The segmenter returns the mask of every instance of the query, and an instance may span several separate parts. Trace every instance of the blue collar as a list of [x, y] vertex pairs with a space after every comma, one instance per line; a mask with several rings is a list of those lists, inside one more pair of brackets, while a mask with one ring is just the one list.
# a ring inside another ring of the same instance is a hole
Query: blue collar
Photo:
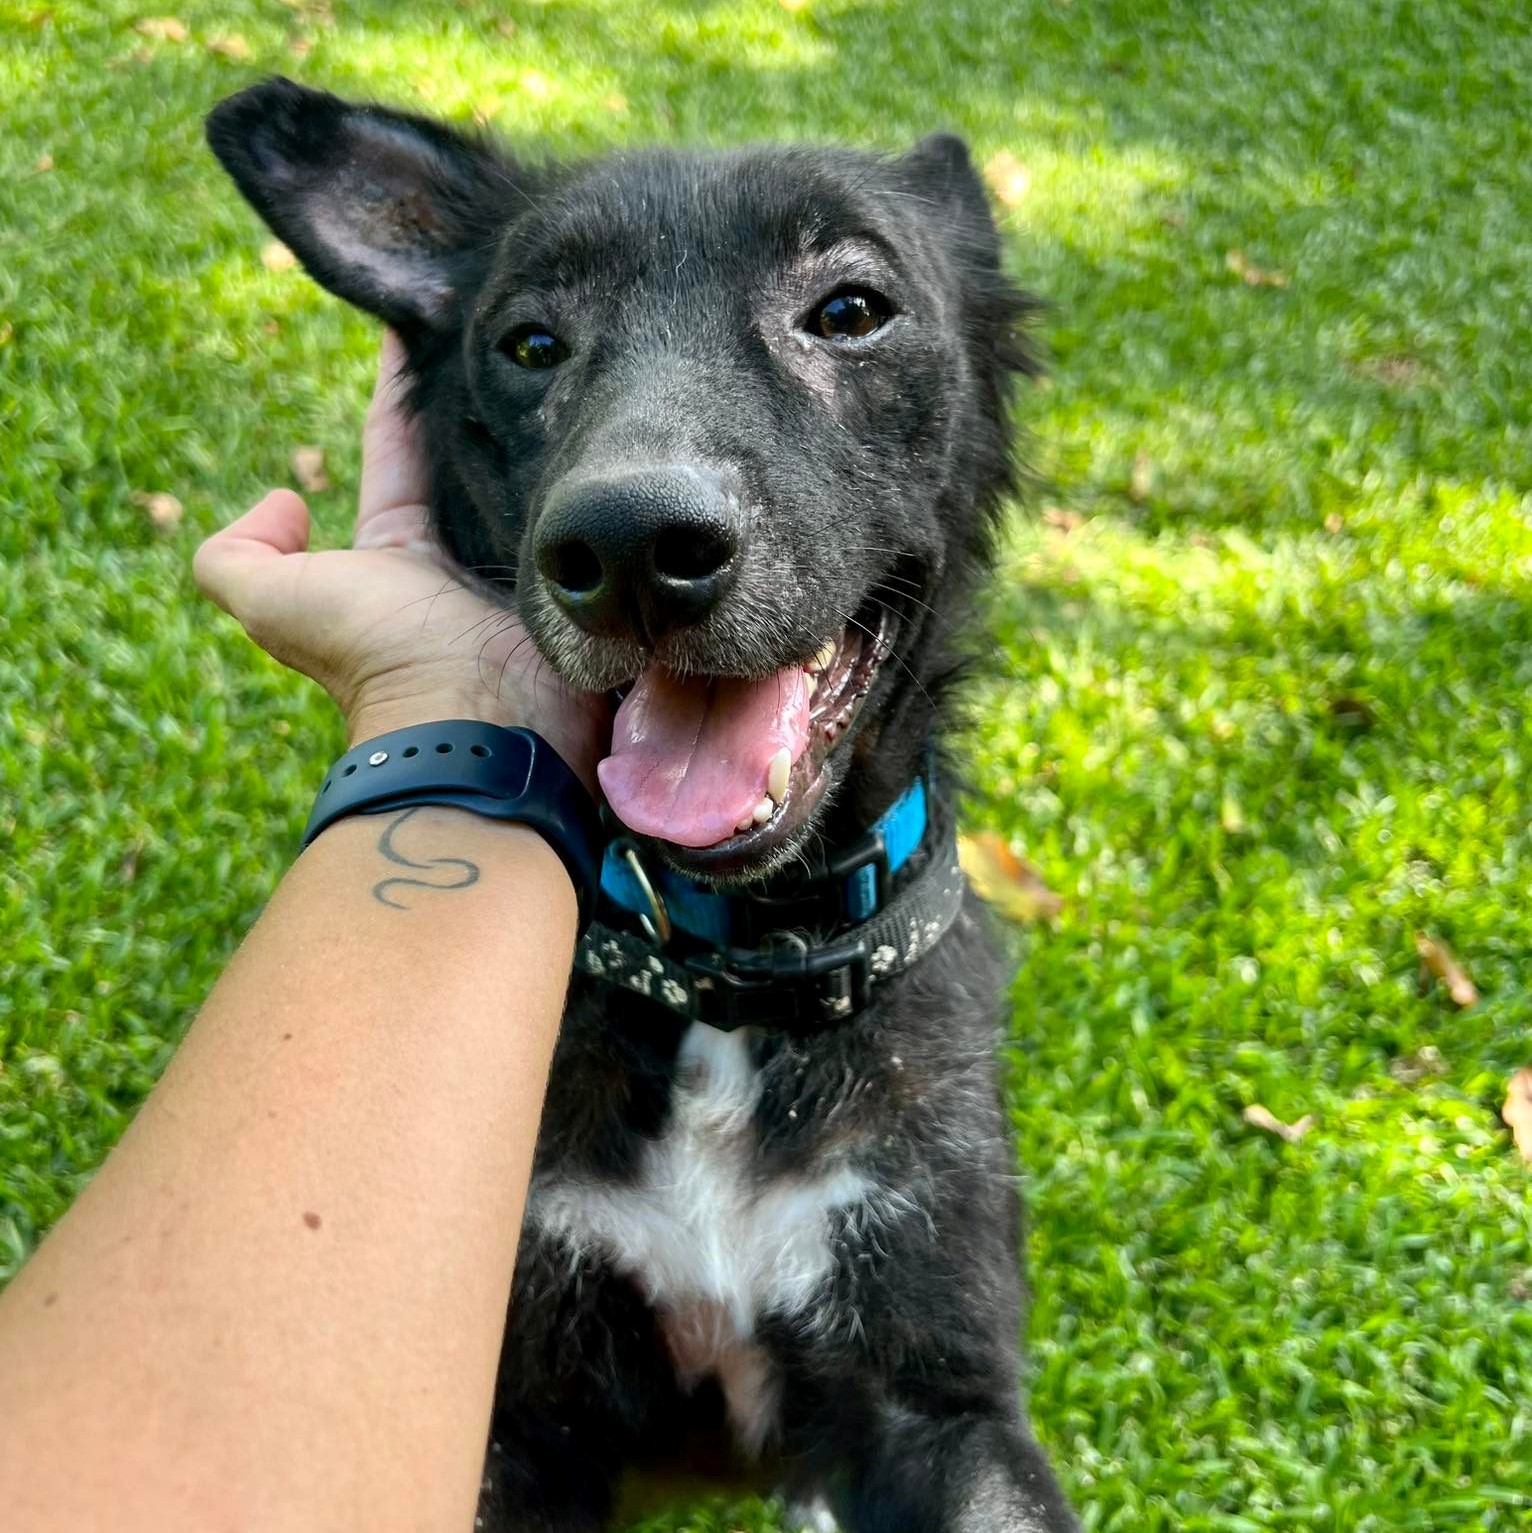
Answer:
[[928, 826], [927, 786], [919, 776], [858, 843], [829, 857], [822, 875], [781, 895], [758, 893], [722, 894], [668, 869], [648, 870], [639, 862], [632, 842], [623, 837], [606, 846], [601, 875], [601, 894], [615, 906], [649, 924], [659, 901], [661, 917], [688, 936], [717, 948], [757, 946], [778, 930], [841, 928], [866, 922], [889, 902], [892, 880], [921, 844]]

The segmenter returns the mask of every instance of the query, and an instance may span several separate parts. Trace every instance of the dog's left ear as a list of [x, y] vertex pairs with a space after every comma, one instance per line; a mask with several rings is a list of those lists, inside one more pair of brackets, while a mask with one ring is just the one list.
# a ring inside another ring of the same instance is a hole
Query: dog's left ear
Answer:
[[324, 287], [410, 336], [449, 327], [460, 315], [459, 295], [482, 275], [497, 230], [518, 194], [514, 166], [488, 145], [422, 118], [346, 101], [278, 77], [225, 99], [210, 114], [206, 128], [209, 145], [257, 211]]
[[985, 183], [973, 163], [964, 140], [948, 132], [929, 135], [896, 162], [906, 184], [920, 196], [940, 207], [953, 222], [967, 245], [983, 252], [988, 259], [999, 260], [1000, 246]]

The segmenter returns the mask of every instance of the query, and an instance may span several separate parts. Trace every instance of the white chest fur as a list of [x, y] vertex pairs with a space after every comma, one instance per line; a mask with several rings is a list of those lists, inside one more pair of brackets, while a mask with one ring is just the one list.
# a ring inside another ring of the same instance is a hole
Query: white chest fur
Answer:
[[829, 1214], [865, 1201], [872, 1187], [864, 1175], [845, 1165], [810, 1180], [762, 1182], [756, 1172], [756, 1143], [752, 1123], [760, 1092], [747, 1031], [725, 1033], [693, 1023], [681, 1042], [670, 1122], [664, 1135], [646, 1150], [636, 1183], [622, 1186], [565, 1178], [541, 1178], [532, 1190], [529, 1214], [541, 1231], [566, 1243], [573, 1253], [597, 1252], [636, 1280], [660, 1315], [679, 1376], [688, 1387], [707, 1375], [717, 1376], [742, 1442], [754, 1450], [769, 1436], [776, 1414], [775, 1386], [763, 1353], [751, 1343], [757, 1317], [766, 1312], [798, 1313], [809, 1305], [830, 1271]]

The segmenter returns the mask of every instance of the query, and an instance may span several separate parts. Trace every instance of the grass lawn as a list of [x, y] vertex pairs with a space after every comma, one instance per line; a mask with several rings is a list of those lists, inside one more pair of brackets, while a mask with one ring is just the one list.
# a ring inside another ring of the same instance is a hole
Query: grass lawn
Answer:
[[[114, 1142], [287, 860], [338, 727], [309, 689], [265, 662], [190, 587], [195, 541], [287, 471], [295, 445], [322, 445], [336, 488], [315, 498], [329, 536], [347, 524], [373, 331], [297, 274], [263, 267], [264, 234], [200, 145], [200, 116], [217, 97], [268, 71], [492, 123], [512, 138], [572, 151], [618, 143], [806, 136], [898, 147], [940, 124], [968, 134], [981, 161], [1008, 152], [1006, 227], [1016, 270], [1049, 299], [1054, 378], [1023, 405], [1047, 488], [1011, 540], [993, 613], [997, 664], [975, 697], [973, 823], [1007, 835], [1066, 899], [1058, 921], [1024, 931], [1009, 1055], [1030, 1216], [1032, 1408], [1093, 1530], [1512, 1530], [1532, 1523], [1532, 1188], [1497, 1114], [1506, 1076], [1532, 1053], [1532, 113], [1532, 13], [1512, 0], [1208, 0], [676, 0], [222, 0], [178, 5], [187, 36], [133, 23], [171, 0], [0, 0], [0, 1101], [0, 1276], [14, 1269]], [[1483, 993], [1466, 1011], [1417, 977], [1416, 931], [1450, 942]], [[774, 1529], [769, 1507], [706, 1508], [652, 1528]], [[1291, 1145], [1242, 1121], [1252, 1103], [1314, 1127]], [[185, 518], [157, 531], [133, 495], [174, 492]]]

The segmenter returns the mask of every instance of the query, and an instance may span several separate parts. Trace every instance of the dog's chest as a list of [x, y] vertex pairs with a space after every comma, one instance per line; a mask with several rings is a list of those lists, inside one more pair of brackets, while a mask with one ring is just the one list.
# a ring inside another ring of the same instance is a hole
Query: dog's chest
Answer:
[[528, 1213], [543, 1233], [582, 1253], [598, 1254], [635, 1279], [658, 1312], [678, 1375], [687, 1387], [707, 1376], [716, 1376], [745, 1445], [756, 1448], [769, 1433], [775, 1416], [775, 1389], [765, 1357], [751, 1341], [758, 1318], [767, 1313], [797, 1314], [809, 1307], [831, 1270], [830, 1215], [863, 1203], [872, 1189], [865, 1175], [846, 1165], [791, 1179], [764, 1180], [759, 1171], [757, 1111], [762, 1090], [746, 1031], [725, 1033], [694, 1023], [681, 1041], [670, 1117], [664, 1133], [645, 1148], [636, 1181], [622, 1184], [557, 1176], [538, 1179]]

